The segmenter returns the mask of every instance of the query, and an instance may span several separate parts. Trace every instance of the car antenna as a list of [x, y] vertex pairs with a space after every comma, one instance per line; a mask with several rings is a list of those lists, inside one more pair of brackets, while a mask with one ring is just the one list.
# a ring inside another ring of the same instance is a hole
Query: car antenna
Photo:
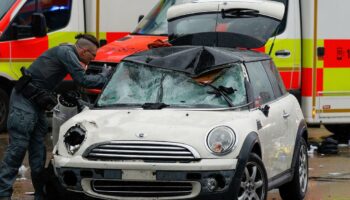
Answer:
[[276, 29], [275, 33], [274, 34], [274, 38], [269, 51], [268, 55], [271, 56], [272, 51], [275, 43], [276, 38], [280, 28], [281, 24], [280, 23]]

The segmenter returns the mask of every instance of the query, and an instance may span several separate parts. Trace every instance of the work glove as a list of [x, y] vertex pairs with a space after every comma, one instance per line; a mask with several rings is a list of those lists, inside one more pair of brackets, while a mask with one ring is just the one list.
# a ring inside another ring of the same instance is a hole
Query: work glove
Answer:
[[112, 67], [110, 66], [104, 65], [102, 68], [101, 75], [105, 77], [109, 77], [112, 72]]
[[168, 47], [172, 46], [169, 42], [158, 39], [154, 41], [153, 42], [148, 44], [148, 48], [150, 49], [164, 47]]

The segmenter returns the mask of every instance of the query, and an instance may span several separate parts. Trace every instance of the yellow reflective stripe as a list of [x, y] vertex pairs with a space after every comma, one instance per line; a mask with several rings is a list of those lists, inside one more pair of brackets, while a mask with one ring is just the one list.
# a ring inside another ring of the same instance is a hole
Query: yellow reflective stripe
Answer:
[[323, 71], [323, 90], [326, 91], [350, 91], [350, 68], [324, 68]]
[[312, 64], [313, 70], [313, 82], [312, 101], [312, 110], [313, 110], [312, 114], [312, 118], [315, 119], [316, 115], [314, 111], [315, 111], [316, 107], [316, 94], [317, 86], [316, 88], [317, 82], [317, 57], [316, 52], [317, 46], [317, 42], [318, 34], [317, 36], [318, 26], [318, 0], [314, 0], [314, 22], [313, 33], [313, 51], [311, 52], [315, 52], [313, 54], [313, 66]]
[[0, 73], [5, 74], [10, 77], [14, 80], [18, 80], [21, 75], [20, 68], [23, 66], [25, 66], [27, 69], [31, 63], [32, 62], [12, 62], [10, 65], [10, 62], [4, 62], [6, 63], [0, 62], [0, 67], [1, 71]]
[[[317, 52], [316, 50], [315, 54], [316, 54], [315, 56], [317, 57], [316, 61], [317, 59], [316, 63], [317, 61], [317, 68], [323, 68], [324, 66], [324, 62], [322, 58], [322, 60], [318, 59]], [[321, 40], [317, 40], [317, 47], [324, 47], [324, 41], [322, 38]]]
[[48, 35], [49, 47], [50, 48], [57, 46], [63, 43], [69, 43], [74, 44], [76, 40], [75, 41], [75, 36], [80, 32], [55, 32], [57, 33], [50, 34]]
[[[279, 69], [286, 68], [290, 68], [297, 67], [301, 66], [301, 51], [299, 43], [300, 43], [300, 39], [276, 39], [274, 45], [273, 49], [270, 56], [272, 57], [276, 65]], [[280, 50], [286, 50], [290, 51], [291, 55], [290, 57], [283, 58], [275, 56], [275, 52]], [[273, 40], [271, 37], [265, 46], [265, 53], [269, 53]]]
[[[50, 34], [48, 39], [49, 41], [49, 48], [51, 48], [59, 45], [63, 43], [69, 43], [74, 44], [76, 41], [75, 36], [81, 32], [56, 32], [58, 33]], [[99, 34], [100, 38], [101, 39], [106, 39], [106, 32], [102, 32]], [[89, 32], [87, 33], [96, 36], [96, 33], [94, 32]]]
[[313, 66], [313, 40], [311, 39], [303, 39], [302, 44], [303, 48], [302, 57], [303, 57], [302, 66], [305, 68], [312, 68]]
[[24, 59], [20, 58], [11, 59], [7, 58], [0, 58], [0, 62], [2, 62], [9, 63], [10, 61], [15, 62], [33, 62], [34, 60], [35, 59], [31, 59], [23, 58]]
[[316, 110], [317, 113], [350, 113], [350, 109], [325, 109], [323, 110]]

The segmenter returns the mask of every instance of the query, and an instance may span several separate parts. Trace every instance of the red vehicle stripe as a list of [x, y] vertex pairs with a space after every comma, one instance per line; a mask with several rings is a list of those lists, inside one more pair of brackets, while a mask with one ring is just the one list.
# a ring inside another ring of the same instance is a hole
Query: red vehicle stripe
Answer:
[[[311, 97], [313, 92], [312, 87], [313, 80], [312, 75], [312, 68], [302, 68], [302, 96], [304, 96]], [[319, 91], [323, 91], [323, 69], [321, 68], [317, 69], [317, 70], [316, 93]]]
[[36, 58], [42, 54], [42, 53], [48, 49], [48, 36], [47, 36], [40, 38], [36, 38], [27, 40], [23, 40], [15, 41], [12, 43], [12, 49], [13, 47], [12, 56], [14, 58]]
[[293, 90], [301, 88], [300, 87], [299, 82], [300, 72], [298, 71], [294, 71], [296, 72], [280, 72], [281, 76], [287, 90]]

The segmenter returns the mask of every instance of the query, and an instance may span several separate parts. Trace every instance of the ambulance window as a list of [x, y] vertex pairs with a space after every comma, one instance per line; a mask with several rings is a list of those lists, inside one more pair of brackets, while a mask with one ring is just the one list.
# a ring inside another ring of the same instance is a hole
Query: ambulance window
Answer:
[[[41, 13], [45, 16], [47, 27], [47, 31], [50, 32], [63, 28], [68, 25], [70, 17], [71, 8], [72, 0], [27, 0], [26, 2], [18, 12], [14, 19], [4, 33], [3, 36], [0, 40], [8, 40], [21, 39], [25, 38], [34, 37], [32, 30], [32, 15], [35, 13]], [[13, 32], [17, 33], [16, 34], [16, 38], [13, 38]]]
[[72, 0], [39, 0], [38, 4], [39, 2], [38, 8], [44, 15], [45, 16], [48, 29], [48, 32], [56, 31], [57, 30], [65, 27], [68, 25], [70, 17], [72, 2]]
[[249, 79], [253, 90], [254, 96], [254, 103], [256, 107], [266, 103], [275, 99], [275, 96], [272, 88], [271, 83], [265, 71], [264, 66], [260, 63], [262, 62], [250, 62], [245, 64], [248, 72]]

